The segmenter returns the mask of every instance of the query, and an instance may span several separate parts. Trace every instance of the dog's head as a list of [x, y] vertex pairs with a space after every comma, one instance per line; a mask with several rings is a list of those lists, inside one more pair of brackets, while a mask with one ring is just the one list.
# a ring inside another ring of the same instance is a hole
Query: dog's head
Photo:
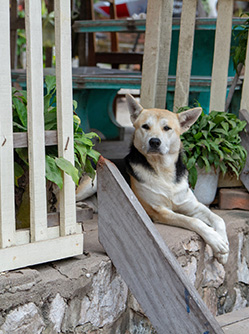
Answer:
[[144, 109], [131, 95], [127, 94], [126, 97], [131, 118], [131, 120], [135, 129], [134, 140], [134, 145], [139, 151], [145, 155], [154, 154], [152, 155], [160, 154], [158, 155], [172, 154], [178, 152], [180, 148], [180, 135], [189, 129], [192, 124], [196, 121], [202, 112], [202, 108], [194, 108], [177, 114], [167, 110], [157, 109]]

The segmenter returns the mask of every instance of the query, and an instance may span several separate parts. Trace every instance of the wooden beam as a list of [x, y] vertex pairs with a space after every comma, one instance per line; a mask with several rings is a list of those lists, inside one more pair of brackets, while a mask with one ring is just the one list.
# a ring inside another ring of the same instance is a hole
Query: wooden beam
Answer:
[[101, 157], [97, 166], [98, 180], [99, 239], [102, 245], [119, 273], [122, 277], [148, 317], [158, 334], [163, 334], [210, 333], [223, 333], [216, 321], [189, 280], [184, 274], [181, 267], [164, 242], [158, 231], [115, 166], [110, 162]]
[[214, 110], [219, 111], [225, 111], [225, 104], [227, 89], [227, 84], [228, 70], [230, 54], [230, 49], [232, 28], [233, 0], [219, 0], [218, 9], [218, 14], [216, 27], [215, 40], [214, 56], [213, 60], [212, 75], [212, 79], [210, 97], [210, 111]]
[[1, 32], [0, 41], [1, 59], [0, 64], [0, 94], [1, 98], [0, 115], [0, 248], [8, 247], [15, 244], [14, 232], [15, 230], [15, 215], [14, 192], [14, 172], [13, 167], [14, 160], [13, 155], [12, 124], [12, 112], [11, 89], [11, 74], [10, 51], [9, 0], [4, 0], [0, 6], [0, 30]]
[[31, 242], [43, 240], [47, 238], [47, 211], [46, 194], [45, 171], [45, 146], [44, 123], [44, 101], [43, 94], [44, 90], [43, 75], [43, 61], [42, 38], [41, 1], [25, 0], [25, 20], [27, 43], [27, 105], [28, 127], [28, 141], [29, 163], [29, 170], [30, 210], [30, 220]]
[[[58, 141], [58, 151], [59, 157], [62, 157], [74, 164], [74, 144], [73, 121], [72, 75], [71, 52], [71, 13], [70, 2], [67, 0], [55, 0], [55, 38], [56, 60], [56, 86], [57, 108], [57, 119]], [[63, 188], [60, 192], [60, 230], [61, 236], [63, 236], [75, 233], [77, 228], [76, 220], [75, 189], [75, 185], [71, 177], [65, 173], [63, 173]]]
[[[21, 148], [28, 147], [28, 136], [27, 132], [19, 132], [21, 133], [15, 132], [17, 133], [13, 133], [14, 148]], [[45, 146], [49, 146], [58, 145], [57, 132], [56, 130], [48, 130], [50, 131], [45, 131]]]
[[177, 61], [176, 82], [174, 100], [174, 110], [175, 112], [181, 107], [188, 105], [189, 96], [190, 78], [192, 64], [193, 50], [195, 28], [196, 10], [197, 4], [197, 0], [191, 0], [187, 1], [185, 0], [182, 5], [181, 26], [179, 40], [178, 56]]
[[142, 78], [141, 91], [141, 105], [146, 108], [151, 108], [155, 107], [164, 109], [166, 104], [166, 98], [168, 75], [169, 62], [171, 45], [172, 18], [173, 6], [173, 0], [148, 0], [145, 41], [143, 64]]

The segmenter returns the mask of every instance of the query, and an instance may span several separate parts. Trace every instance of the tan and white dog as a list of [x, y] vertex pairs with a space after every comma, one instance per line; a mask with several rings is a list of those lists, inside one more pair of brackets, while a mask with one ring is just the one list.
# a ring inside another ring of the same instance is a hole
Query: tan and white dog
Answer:
[[178, 114], [166, 110], [156, 109], [144, 109], [131, 95], [127, 95], [127, 101], [132, 122], [135, 129], [134, 136], [129, 155], [126, 157], [127, 171], [130, 176], [132, 189], [146, 211], [153, 221], [185, 228], [196, 232], [211, 246], [215, 257], [223, 264], [227, 262], [229, 251], [229, 245], [227, 237], [225, 224], [222, 218], [215, 214], [204, 205], [198, 201], [189, 187], [187, 173], [186, 169], [182, 162], [181, 154], [182, 148], [180, 137], [200, 116], [202, 109], [198, 108], [191, 109]]

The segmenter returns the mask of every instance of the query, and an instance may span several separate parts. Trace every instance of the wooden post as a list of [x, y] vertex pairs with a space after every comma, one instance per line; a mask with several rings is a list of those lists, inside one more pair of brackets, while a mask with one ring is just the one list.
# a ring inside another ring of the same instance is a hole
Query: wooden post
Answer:
[[0, 248], [8, 247], [14, 244], [15, 220], [14, 193], [14, 181], [13, 158], [12, 110], [11, 89], [11, 74], [10, 51], [10, 30], [9, 7], [9, 0], [5, 0], [1, 3], [0, 10], [0, 29], [1, 33], [0, 38], [0, 94], [1, 98], [0, 123]]
[[242, 88], [242, 95], [241, 100], [240, 109], [245, 109], [249, 114], [249, 93], [248, 95], [249, 89], [249, 37], [247, 41], [247, 46], [245, 63], [245, 67], [244, 80]]
[[148, 0], [146, 26], [145, 43], [142, 74], [141, 93], [141, 104], [146, 108], [165, 108], [168, 76], [169, 61], [170, 55], [172, 23], [173, 0]]
[[223, 332], [195, 289], [183, 272], [177, 261], [165, 244], [158, 231], [115, 166], [110, 162], [101, 157], [98, 166], [98, 199], [99, 221], [99, 240], [119, 273], [122, 277], [148, 317], [158, 334], [168, 334], [219, 333]]
[[[14, 69], [17, 67], [17, 27], [14, 27], [14, 29], [11, 29], [11, 34], [10, 32], [11, 40], [10, 39], [11, 46], [11, 68]], [[17, 21], [17, 0], [11, 0], [11, 7], [10, 9], [11, 21], [16, 23]]]
[[[72, 81], [71, 48], [71, 31], [70, 2], [67, 0], [55, 0], [55, 37], [56, 59], [56, 76], [57, 98], [57, 119], [58, 141], [58, 149], [59, 157], [62, 157], [70, 161], [74, 164], [74, 146], [73, 123]], [[75, 193], [75, 185], [72, 180], [71, 177], [64, 173], [64, 183], [62, 191], [60, 193], [60, 232], [62, 236], [72, 234], [76, 232], [76, 216]]]
[[43, 240], [47, 238], [47, 215], [46, 194], [45, 171], [45, 145], [44, 124], [43, 79], [43, 64], [42, 41], [41, 1], [25, 0], [25, 19], [27, 43], [27, 91], [28, 133], [29, 170], [29, 177], [30, 183], [29, 187], [30, 191], [30, 218], [31, 242]]
[[211, 89], [210, 98], [210, 111], [214, 110], [221, 111], [225, 111], [225, 102], [227, 90], [227, 85], [228, 69], [230, 54], [231, 35], [232, 29], [233, 0], [219, 0], [218, 5], [218, 14], [216, 27], [215, 40], [214, 56], [213, 60], [212, 75]]
[[174, 102], [174, 110], [175, 112], [181, 107], [188, 105], [189, 94], [190, 78], [192, 62], [193, 50], [194, 39], [195, 25], [196, 14], [197, 0], [183, 0], [183, 4], [181, 18], [181, 22], [178, 53], [177, 63], [176, 80]]

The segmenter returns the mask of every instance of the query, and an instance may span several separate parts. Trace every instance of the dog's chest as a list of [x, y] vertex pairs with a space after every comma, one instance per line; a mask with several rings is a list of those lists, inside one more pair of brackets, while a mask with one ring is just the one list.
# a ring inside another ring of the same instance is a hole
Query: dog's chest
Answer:
[[135, 192], [137, 193], [138, 197], [143, 199], [144, 201], [152, 206], [164, 206], [172, 209], [176, 206], [180, 205], [185, 201], [188, 190], [189, 189], [188, 184], [184, 177], [181, 182], [178, 183], [174, 181], [174, 176], [165, 174], [159, 176], [152, 173], [147, 173], [146, 177], [144, 177], [142, 182], [135, 180], [134, 181]]

